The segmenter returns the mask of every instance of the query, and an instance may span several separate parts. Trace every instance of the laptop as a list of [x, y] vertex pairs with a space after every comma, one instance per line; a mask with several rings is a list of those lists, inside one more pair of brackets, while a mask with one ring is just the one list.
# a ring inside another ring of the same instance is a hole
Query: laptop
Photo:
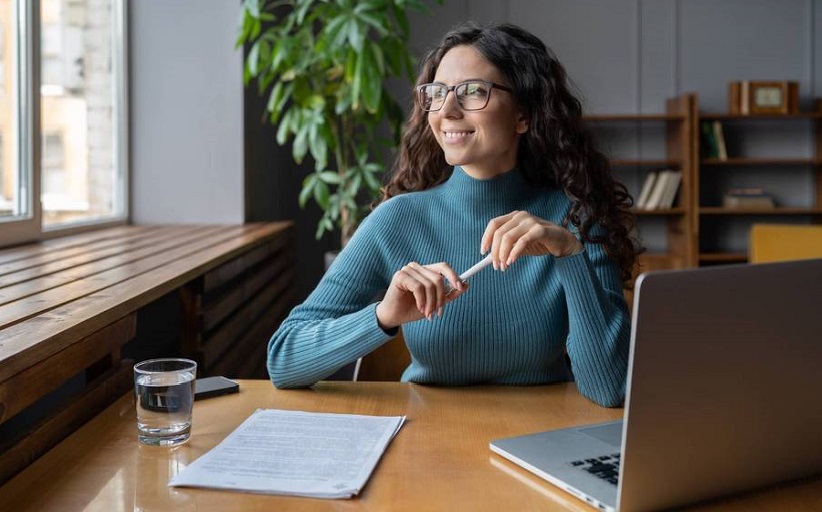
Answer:
[[638, 277], [634, 299], [626, 400], [623, 421], [529, 434], [491, 441], [491, 450], [604, 511], [655, 510], [683, 505], [790, 480], [822, 473], [822, 381], [818, 378], [822, 356], [822, 259], [801, 261], [650, 272]]

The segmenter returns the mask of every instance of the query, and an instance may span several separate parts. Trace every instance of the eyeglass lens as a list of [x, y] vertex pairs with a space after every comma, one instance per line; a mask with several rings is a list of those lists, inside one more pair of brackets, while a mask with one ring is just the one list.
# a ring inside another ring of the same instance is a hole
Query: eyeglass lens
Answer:
[[420, 97], [422, 108], [427, 111], [435, 111], [441, 109], [450, 90], [454, 91], [458, 103], [463, 110], [479, 110], [483, 108], [487, 105], [490, 94], [490, 87], [482, 82], [473, 82], [469, 81], [458, 84], [455, 86], [449, 87], [442, 84], [428, 84], [420, 88]]

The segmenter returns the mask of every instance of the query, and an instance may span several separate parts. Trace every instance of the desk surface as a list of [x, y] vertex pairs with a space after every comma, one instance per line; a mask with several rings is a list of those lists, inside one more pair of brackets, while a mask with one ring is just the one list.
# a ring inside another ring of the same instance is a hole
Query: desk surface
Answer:
[[[18, 511], [137, 510], [145, 511], [280, 510], [388, 511], [397, 510], [594, 510], [580, 501], [491, 453], [487, 445], [491, 439], [553, 428], [618, 419], [623, 409], [604, 409], [582, 398], [572, 384], [520, 388], [514, 387], [439, 388], [397, 383], [373, 383], [323, 382], [308, 390], [277, 391], [268, 381], [241, 381], [241, 393], [195, 402], [192, 440], [174, 449], [141, 446], [137, 443], [132, 396], [122, 398], [0, 489], [0, 510]], [[406, 415], [408, 420], [391, 444], [360, 496], [350, 500], [329, 500], [257, 495], [201, 489], [167, 488], [169, 478], [222, 440], [258, 407], [382, 415]], [[822, 505], [822, 478], [708, 504], [699, 510], [819, 510]]]

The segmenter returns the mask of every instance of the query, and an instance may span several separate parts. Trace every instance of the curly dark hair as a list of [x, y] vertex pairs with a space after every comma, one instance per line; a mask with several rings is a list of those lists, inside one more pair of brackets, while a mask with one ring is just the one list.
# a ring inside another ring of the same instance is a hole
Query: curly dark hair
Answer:
[[[480, 25], [469, 23], [451, 30], [422, 60], [417, 85], [432, 82], [443, 55], [456, 46], [471, 45], [500, 71], [514, 91], [514, 97], [529, 122], [529, 130], [520, 138], [517, 165], [529, 183], [539, 187], [561, 188], [572, 201], [572, 206], [563, 222], [566, 229], [569, 223], [577, 227], [584, 241], [604, 244], [607, 253], [618, 262], [625, 285], [629, 286], [636, 257], [642, 250], [631, 233], [636, 220], [630, 209], [634, 203], [625, 186], [615, 180], [607, 157], [594, 147], [592, 134], [583, 122], [581, 102], [570, 92], [566, 72], [553, 54], [539, 38], [521, 28], [511, 24]], [[426, 112], [415, 102], [401, 140], [400, 150], [389, 179], [383, 190], [381, 201], [402, 193], [428, 189], [447, 180], [453, 169], [446, 161], [443, 153], [429, 127]], [[597, 223], [604, 228], [605, 236], [595, 236], [590, 233], [592, 226]]]

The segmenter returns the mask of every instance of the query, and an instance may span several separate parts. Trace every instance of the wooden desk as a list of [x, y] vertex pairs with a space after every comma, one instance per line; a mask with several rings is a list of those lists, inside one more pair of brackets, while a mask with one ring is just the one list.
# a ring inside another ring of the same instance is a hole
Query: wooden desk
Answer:
[[[290, 222], [211, 226], [121, 226], [0, 250], [0, 427], [22, 417], [34, 418], [22, 426], [15, 425], [0, 433], [0, 480], [1, 484], [128, 391], [132, 385], [132, 354], [156, 356], [181, 354], [199, 361], [199, 375], [218, 374], [248, 378], [264, 374], [265, 342], [293, 304], [293, 230]], [[172, 342], [141, 351], [140, 343], [153, 344], [151, 313], [145, 311], [160, 300], [169, 320], [161, 327]]]
[[[122, 398], [0, 489], [0, 510], [17, 511], [141, 510], [146, 511], [266, 511], [270, 510], [329, 511], [455, 511], [594, 510], [578, 500], [491, 453], [487, 445], [491, 439], [552, 428], [610, 420], [621, 417], [622, 409], [602, 409], [580, 396], [572, 384], [522, 388], [510, 387], [435, 388], [399, 383], [324, 382], [309, 390], [279, 391], [266, 381], [241, 381], [241, 393], [195, 403], [192, 440], [176, 449], [139, 446], [137, 442], [131, 395]], [[360, 496], [350, 500], [324, 500], [166, 487], [169, 478], [223, 439], [258, 407], [383, 415], [406, 415], [408, 420], [391, 444]], [[822, 479], [715, 503], [704, 510], [819, 510], [822, 503]]]

